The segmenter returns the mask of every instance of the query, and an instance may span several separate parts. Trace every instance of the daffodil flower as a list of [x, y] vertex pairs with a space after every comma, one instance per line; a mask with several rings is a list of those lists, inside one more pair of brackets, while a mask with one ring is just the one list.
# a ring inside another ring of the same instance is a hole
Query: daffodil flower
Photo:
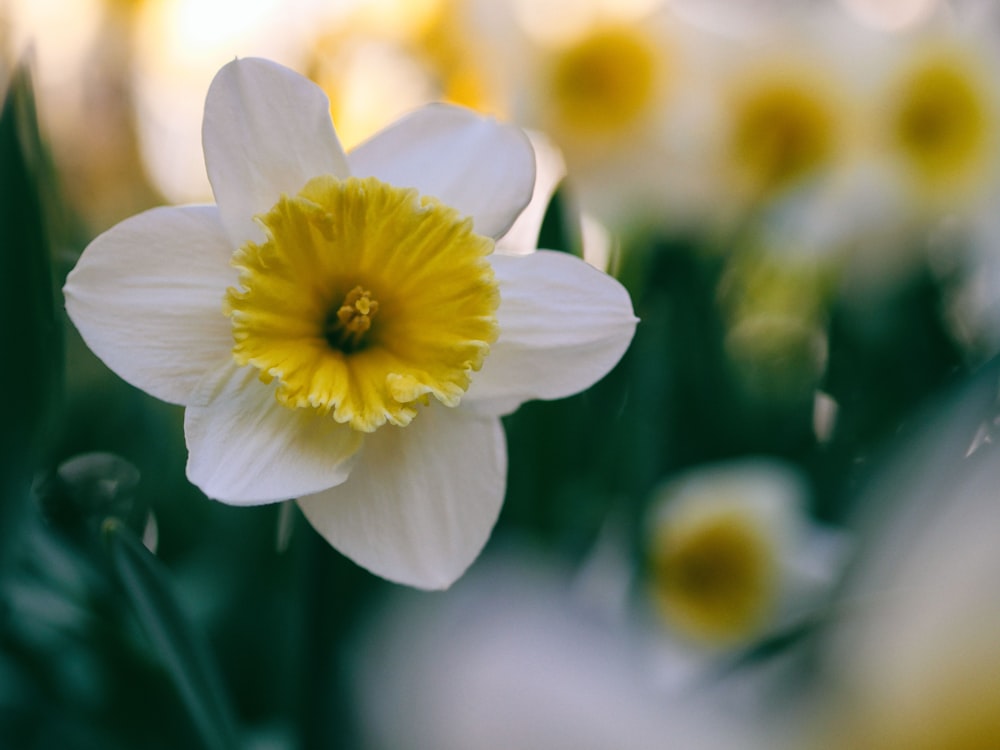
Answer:
[[809, 520], [805, 512], [806, 488], [802, 478], [790, 467], [775, 460], [755, 458], [693, 468], [674, 478], [657, 490], [650, 520], [650, 587], [653, 603], [666, 624], [679, 635], [702, 647], [720, 649], [743, 646], [774, 628], [799, 618], [825, 596], [844, 557], [846, 538]]
[[327, 98], [314, 83], [265, 59], [241, 59], [222, 67], [208, 90], [202, 131], [206, 165], [216, 205], [156, 208], [126, 220], [94, 239], [65, 284], [68, 313], [91, 349], [118, 375], [157, 398], [184, 406], [189, 479], [210, 497], [237, 506], [296, 499], [308, 520], [335, 548], [379, 576], [423, 588], [447, 587], [475, 559], [495, 524], [505, 491], [506, 447], [499, 417], [531, 398], [560, 398], [588, 387], [616, 364], [629, 342], [636, 322], [624, 287], [571, 255], [542, 251], [519, 256], [491, 252], [531, 197], [534, 178], [533, 150], [521, 131], [456, 107], [433, 105], [417, 110], [345, 155], [333, 130]]

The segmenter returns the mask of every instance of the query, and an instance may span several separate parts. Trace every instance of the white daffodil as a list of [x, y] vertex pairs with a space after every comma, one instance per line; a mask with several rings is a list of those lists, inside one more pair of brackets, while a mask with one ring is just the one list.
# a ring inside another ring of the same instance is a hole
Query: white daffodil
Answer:
[[843, 160], [849, 149], [850, 98], [835, 70], [815, 49], [788, 44], [778, 46], [749, 60], [737, 57], [725, 83], [721, 88], [722, 132], [718, 151], [724, 163], [722, 167], [723, 182], [734, 192], [730, 197], [739, 207], [750, 206], [778, 198], [827, 173]]
[[806, 489], [802, 478], [787, 465], [773, 460], [751, 459], [692, 469], [667, 483], [657, 491], [650, 523], [650, 595], [657, 611], [671, 629], [691, 642], [708, 647], [722, 648], [746, 644], [785, 620], [795, 620], [827, 588], [843, 556], [843, 538], [809, 522], [805, 510]]
[[1000, 93], [993, 76], [995, 65], [992, 39], [985, 41], [976, 35], [936, 29], [919, 37], [906, 37], [889, 50], [872, 90], [868, 127], [872, 134], [871, 161], [885, 170], [885, 189], [899, 192], [919, 222], [953, 213], [964, 217], [981, 211], [992, 213], [997, 190], [996, 177], [1000, 154], [1000, 140], [996, 136], [1000, 115]]
[[376, 750], [538, 750], [659, 750], [677, 748], [754, 750], [775, 745], [763, 726], [738, 713], [708, 690], [666, 694], [650, 681], [644, 653], [636, 649], [638, 632], [630, 621], [607, 622], [581, 603], [567, 586], [564, 571], [543, 557], [520, 548], [486, 559], [449, 591], [431, 598], [408, 591], [391, 592], [350, 647], [351, 657], [347, 673], [364, 747]]
[[529, 398], [557, 398], [582, 390], [604, 375], [624, 353], [636, 324], [625, 288], [574, 257], [543, 251], [522, 256], [493, 253], [493, 239], [504, 234], [531, 196], [534, 174], [531, 146], [520, 130], [443, 104], [418, 110], [345, 155], [334, 132], [326, 96], [310, 81], [268, 60], [242, 59], [223, 66], [208, 90], [203, 129], [206, 166], [217, 205], [162, 207], [131, 217], [100, 236], [86, 249], [65, 287], [68, 313], [93, 351], [121, 377], [160, 399], [186, 406], [187, 477], [210, 497], [239, 506], [296, 498], [309, 521], [332, 545], [362, 566], [388, 579], [424, 588], [446, 587], [477, 557], [497, 517], [505, 489], [506, 453], [500, 417]]
[[699, 213], [705, 193], [704, 158], [700, 146], [706, 102], [711, 101], [701, 58], [711, 57], [705, 38], [698, 31], [679, 25], [663, 0], [530, 0], [504, 3], [477, 2], [477, 6], [497, 6], [491, 32], [495, 79], [512, 114], [522, 125], [545, 132], [563, 153], [567, 169], [567, 186], [582, 210], [617, 232], [647, 223], [692, 217]]

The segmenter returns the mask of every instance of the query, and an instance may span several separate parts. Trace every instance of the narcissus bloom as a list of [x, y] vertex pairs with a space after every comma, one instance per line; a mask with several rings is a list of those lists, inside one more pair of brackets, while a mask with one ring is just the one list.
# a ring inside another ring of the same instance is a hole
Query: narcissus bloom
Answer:
[[[875, 113], [881, 117], [878, 148], [898, 171], [901, 188], [917, 202], [919, 208], [953, 209], [962, 202], [971, 203], [977, 194], [994, 195], [988, 188], [995, 172], [998, 156], [997, 126], [1000, 121], [1000, 94], [993, 74], [994, 64], [988, 54], [958, 37], [915, 41], [903, 46], [898, 63], [890, 67], [878, 92], [880, 106]], [[987, 197], [991, 214], [994, 206], [992, 197]]]
[[91, 349], [119, 376], [162, 400], [184, 405], [189, 479], [210, 497], [239, 506], [296, 498], [309, 521], [331, 544], [361, 565], [391, 580], [426, 588], [447, 587], [473, 561], [489, 536], [505, 494], [506, 452], [500, 417], [529, 398], [558, 398], [586, 388], [614, 366], [629, 343], [636, 321], [622, 285], [570, 255], [542, 251], [522, 256], [493, 253], [494, 239], [503, 235], [531, 197], [534, 175], [533, 150], [521, 131], [459, 108], [437, 105], [418, 110], [345, 155], [332, 128], [327, 97], [307, 79], [270, 61], [244, 58], [222, 67], [207, 93], [203, 131], [206, 165], [216, 205], [155, 208], [118, 224], [92, 242], [66, 282], [67, 311]]
[[830, 533], [808, 523], [804, 507], [806, 489], [800, 477], [786, 465], [772, 460], [751, 459], [691, 469], [657, 490], [650, 520], [649, 555], [649, 582], [652, 601], [665, 622], [674, 632], [699, 645], [721, 648], [742, 645], [760, 636], [788, 610], [800, 609], [825, 586], [830, 573], [838, 562], [837, 540]]
[[734, 72], [723, 93], [726, 139], [723, 148], [732, 182], [742, 194], [740, 198], [751, 202], [773, 198], [832, 168], [848, 151], [849, 100], [834, 71], [820, 61], [812, 60], [809, 52], [783, 47], [781, 55], [764, 56]]

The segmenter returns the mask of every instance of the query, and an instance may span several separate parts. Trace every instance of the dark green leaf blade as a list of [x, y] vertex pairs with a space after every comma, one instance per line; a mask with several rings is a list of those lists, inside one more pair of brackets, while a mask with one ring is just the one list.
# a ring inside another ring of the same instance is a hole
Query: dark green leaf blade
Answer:
[[0, 415], [0, 550], [10, 550], [33, 473], [37, 470], [53, 426], [62, 380], [62, 331], [56, 305], [43, 192], [47, 164], [37, 121], [31, 78], [25, 64], [14, 69], [0, 113], [0, 225], [5, 233], [0, 248], [0, 349], [5, 359], [0, 371], [0, 390], [4, 395]]
[[212, 750], [238, 747], [236, 725], [228, 697], [207, 643], [185, 616], [171, 590], [167, 572], [128, 527], [113, 518], [104, 524], [104, 534], [113, 567], [138, 620], [178, 690], [181, 698], [206, 748]]

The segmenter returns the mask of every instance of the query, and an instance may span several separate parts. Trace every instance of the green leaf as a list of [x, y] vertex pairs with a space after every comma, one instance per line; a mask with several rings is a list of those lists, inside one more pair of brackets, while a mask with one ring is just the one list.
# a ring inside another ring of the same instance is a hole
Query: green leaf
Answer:
[[113, 568], [116, 572], [137, 619], [174, 683], [195, 727], [207, 748], [212, 750], [238, 747], [236, 725], [228, 697], [206, 641], [185, 616], [172, 592], [168, 573], [128, 527], [118, 520], [108, 519], [103, 529]]
[[538, 244], [539, 248], [561, 251], [582, 257], [582, 244], [580, 220], [579, 212], [575, 210], [572, 204], [568, 201], [564, 190], [558, 189], [554, 194], [547, 208], [539, 231]]
[[0, 391], [3, 395], [0, 411], [0, 549], [9, 549], [25, 504], [32, 475], [37, 468], [53, 425], [62, 379], [62, 331], [56, 309], [49, 240], [46, 231], [45, 209], [41, 189], [46, 173], [46, 159], [39, 132], [29, 71], [23, 64], [14, 70], [0, 112], [0, 225], [4, 234], [0, 247], [0, 351], [5, 359], [0, 371]]

